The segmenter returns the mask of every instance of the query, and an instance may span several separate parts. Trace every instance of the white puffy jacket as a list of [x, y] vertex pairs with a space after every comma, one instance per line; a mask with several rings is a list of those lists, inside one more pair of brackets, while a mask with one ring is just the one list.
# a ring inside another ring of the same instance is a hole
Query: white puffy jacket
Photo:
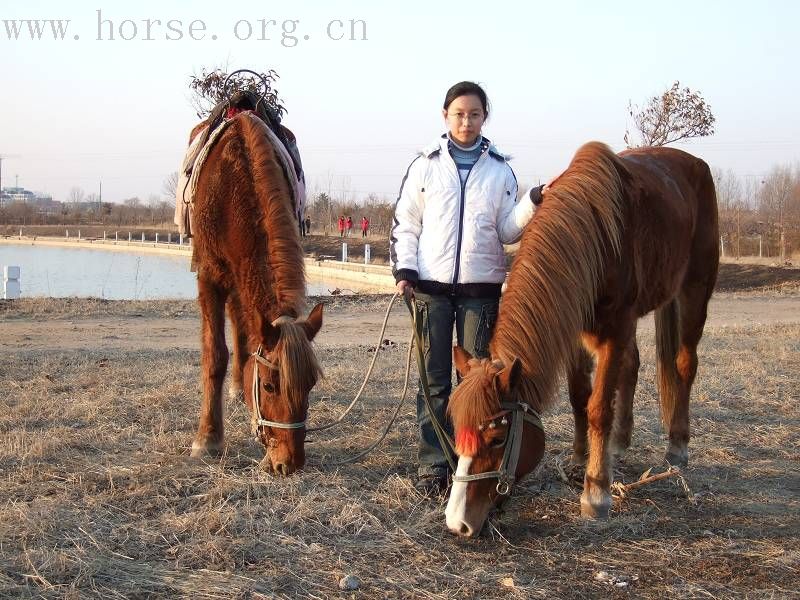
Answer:
[[463, 187], [456, 165], [448, 150], [448, 139], [445, 135], [422, 151], [410, 165], [403, 181], [396, 205], [390, 244], [390, 259], [395, 278], [451, 285], [455, 291], [457, 284], [502, 284], [506, 275], [506, 264], [502, 245], [516, 242], [521, 236], [523, 229], [533, 216], [534, 206], [527, 194], [517, 202], [517, 181], [505, 157], [485, 137], [481, 147], [482, 153], [472, 168]]

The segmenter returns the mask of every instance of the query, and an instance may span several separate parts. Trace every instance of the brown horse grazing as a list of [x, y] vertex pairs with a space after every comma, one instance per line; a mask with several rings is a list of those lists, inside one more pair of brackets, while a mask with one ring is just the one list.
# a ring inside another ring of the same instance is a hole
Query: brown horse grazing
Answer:
[[[640, 360], [635, 342], [636, 320], [655, 309], [657, 360], [662, 419], [669, 438], [667, 461], [684, 465], [688, 460], [689, 421], [688, 402], [697, 367], [696, 349], [702, 335], [708, 303], [714, 287], [719, 262], [716, 194], [707, 163], [681, 151], [668, 148], [648, 148], [626, 151], [617, 156], [607, 146], [593, 141], [579, 149], [567, 170], [554, 182], [523, 236], [501, 304], [488, 359], [477, 360], [457, 346], [453, 359], [463, 380], [451, 397], [449, 410], [455, 429], [459, 462], [446, 512], [447, 525], [452, 532], [470, 537], [480, 531], [492, 506], [510, 492], [512, 482], [530, 472], [543, 457], [545, 436], [538, 413], [554, 400], [558, 376], [566, 369], [576, 426], [574, 448], [577, 462], [587, 461], [580, 513], [587, 518], [607, 518], [611, 505], [612, 441], [624, 449], [630, 444], [631, 404]], [[592, 362], [587, 349], [598, 361], [593, 387], [591, 380]]]
[[263, 465], [284, 476], [305, 465], [304, 442], [309, 393], [321, 374], [311, 343], [322, 324], [322, 304], [316, 306], [306, 320], [297, 320], [305, 301], [304, 264], [290, 187], [260, 121], [251, 111], [238, 114], [211, 150], [198, 177], [194, 200], [193, 231], [202, 324], [202, 373], [203, 395], [198, 430], [192, 445], [192, 456], [219, 452], [224, 445], [222, 387], [228, 361], [225, 333], [225, 305], [233, 326], [234, 353], [231, 394], [242, 392], [251, 413], [251, 427], [268, 451]]

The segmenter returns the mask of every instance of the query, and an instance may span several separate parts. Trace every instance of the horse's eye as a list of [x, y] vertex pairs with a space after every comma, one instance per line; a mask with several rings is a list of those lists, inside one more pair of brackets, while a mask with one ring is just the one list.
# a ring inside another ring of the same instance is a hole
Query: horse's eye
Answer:
[[490, 448], [500, 448], [504, 446], [506, 442], [506, 438], [505, 436], [503, 437], [499, 437], [494, 439], [488, 444]]
[[265, 382], [263, 386], [266, 392], [271, 393], [275, 391], [273, 384], [269, 382]]

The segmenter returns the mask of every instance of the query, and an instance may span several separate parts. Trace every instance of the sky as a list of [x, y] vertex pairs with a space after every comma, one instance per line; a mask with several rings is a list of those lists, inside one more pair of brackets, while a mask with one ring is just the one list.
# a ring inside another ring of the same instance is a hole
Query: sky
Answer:
[[[773, 166], [800, 163], [800, 70], [799, 1], [671, 1], [447, 2], [409, 0], [400, 3], [315, 1], [271, 2], [179, 2], [143, 0], [133, 3], [0, 0], [0, 150], [3, 187], [18, 185], [66, 201], [73, 186], [102, 196], [106, 202], [162, 194], [163, 182], [178, 167], [197, 116], [190, 103], [189, 78], [204, 68], [223, 67], [278, 71], [276, 87], [288, 111], [283, 123], [296, 133], [310, 189], [358, 201], [370, 193], [393, 201], [413, 154], [445, 131], [441, 111], [446, 90], [461, 79], [481, 82], [489, 96], [492, 111], [483, 133], [513, 158], [511, 163], [521, 184], [544, 182], [564, 169], [577, 148], [588, 140], [600, 140], [622, 151], [630, 101], [640, 105], [676, 81], [702, 93], [717, 119], [714, 136], [677, 145], [721, 169], [732, 170], [744, 180], [762, 178]], [[36, 40], [21, 20], [62, 20], [64, 39], [54, 40], [50, 23]], [[14, 27], [23, 27], [15, 40]]]

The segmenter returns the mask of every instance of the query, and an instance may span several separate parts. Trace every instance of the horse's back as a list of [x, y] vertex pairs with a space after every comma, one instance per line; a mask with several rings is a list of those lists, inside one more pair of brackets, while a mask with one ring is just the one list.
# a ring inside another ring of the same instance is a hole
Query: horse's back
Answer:
[[632, 277], [637, 288], [638, 313], [645, 314], [676, 295], [688, 281], [715, 279], [718, 257], [717, 241], [718, 235], [716, 197], [709, 167], [704, 161], [688, 153], [672, 148], [643, 148], [621, 152], [620, 157], [630, 176], [627, 185], [629, 204], [626, 227], [630, 262], [633, 266]]

